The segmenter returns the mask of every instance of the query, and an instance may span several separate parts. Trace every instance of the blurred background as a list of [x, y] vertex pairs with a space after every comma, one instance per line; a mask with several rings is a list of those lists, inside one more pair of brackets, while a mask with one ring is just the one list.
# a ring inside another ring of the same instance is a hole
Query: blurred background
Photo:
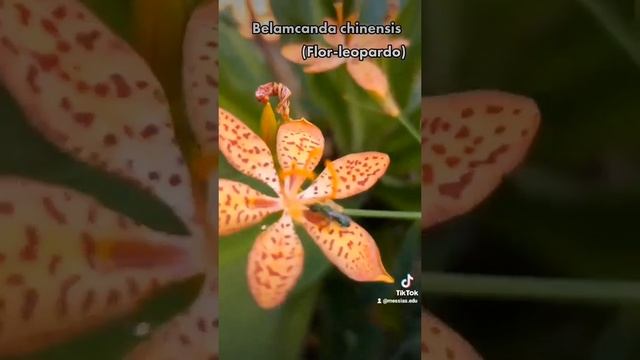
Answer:
[[[472, 212], [430, 229], [423, 236], [423, 271], [602, 280], [640, 280], [640, 244], [636, 226], [640, 207], [640, 40], [640, 3], [629, 0], [490, 0], [476, 1], [454, 0], [428, 0], [423, 3], [423, 94], [427, 96], [476, 89], [498, 89], [531, 97], [538, 103], [542, 116], [541, 128], [527, 158], [497, 191]], [[426, 306], [469, 340], [486, 359], [581, 359], [603, 360], [640, 358], [640, 304], [612, 298], [601, 301], [565, 301], [558, 299], [505, 300], [497, 296], [476, 297], [426, 292], [424, 299]]]
[[[284, 305], [274, 310], [262, 310], [256, 305], [247, 288], [246, 269], [248, 253], [260, 229], [260, 225], [220, 240], [220, 357], [227, 359], [419, 359], [419, 305], [376, 305], [378, 297], [392, 297], [399, 286], [376, 283], [359, 283], [349, 279], [330, 264], [309, 237], [299, 228], [305, 252], [304, 273]], [[241, 36], [236, 16], [245, 1], [221, 1], [220, 26], [220, 106], [228, 110], [257, 132], [262, 105], [255, 100], [255, 90], [259, 85], [273, 81], [282, 82], [292, 89], [292, 118], [303, 116], [321, 128], [326, 139], [325, 158], [334, 159], [350, 153], [371, 150], [390, 154], [391, 162], [388, 172], [371, 191], [339, 203], [347, 208], [401, 211], [420, 211], [420, 144], [396, 119], [385, 114], [375, 100], [354, 82], [343, 65], [334, 70], [319, 74], [304, 74], [301, 66], [285, 60], [280, 54], [281, 46], [291, 42], [323, 41], [320, 36], [283, 36], [271, 42]], [[389, 60], [376, 61], [389, 78], [392, 93], [407, 120], [417, 129], [420, 115], [420, 0], [402, 1], [398, 21], [403, 27], [402, 36], [411, 40], [407, 61]], [[419, 274], [419, 221], [360, 218], [352, 218], [372, 234], [378, 245], [386, 268], [399, 281], [409, 272]], [[320, 24], [325, 17], [337, 18], [332, 0], [274, 1], [271, 5], [275, 19], [279, 24]], [[387, 1], [345, 1], [345, 16], [359, 10], [361, 23], [382, 24], [387, 12]], [[242, 177], [221, 158], [220, 177], [244, 181], [263, 190], [259, 184]], [[278, 218], [272, 216], [264, 222], [269, 225]], [[259, 10], [265, 2], [253, 1]]]
[[[156, 197], [125, 180], [77, 160], [50, 143], [36, 130], [27, 123], [24, 112], [5, 88], [0, 83], [0, 176], [18, 176], [50, 184], [68, 187], [96, 199], [107, 207], [155, 230], [175, 234], [187, 234], [187, 229], [169, 206]], [[154, 329], [165, 323], [178, 313], [186, 309], [196, 297], [203, 282], [202, 276], [198, 275], [185, 281], [162, 288], [151, 298], [141, 304], [139, 311], [114, 319], [105, 326], [80, 334], [71, 340], [28, 355], [11, 357], [16, 360], [53, 360], [84, 359], [105, 360], [122, 359], [138, 344], [147, 337], [137, 334], [137, 326], [143, 323]], [[83, 0], [84, 4], [108, 27], [138, 50], [135, 39], [136, 19], [133, 0]], [[164, 85], [170, 101], [181, 105], [180, 77], [181, 73], [181, 40], [164, 38], [165, 49], [179, 50], [169, 59], [171, 71], [164, 73], [164, 77], [177, 80], [176, 84]], [[187, 16], [199, 1], [193, 0], [184, 0], [185, 14], [177, 14], [175, 20], [178, 24], [186, 19], [177, 15]], [[182, 39], [182, 31], [172, 34]], [[51, 292], [42, 296], [58, 296]]]

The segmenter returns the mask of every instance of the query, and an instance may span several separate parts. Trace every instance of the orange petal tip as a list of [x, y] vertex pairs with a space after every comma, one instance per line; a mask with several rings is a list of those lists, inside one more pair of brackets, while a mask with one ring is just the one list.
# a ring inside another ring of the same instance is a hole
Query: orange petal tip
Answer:
[[395, 279], [391, 276], [389, 274], [385, 273], [385, 274], [380, 275], [374, 280], [377, 281], [378, 281], [391, 284], [394, 283], [395, 283]]

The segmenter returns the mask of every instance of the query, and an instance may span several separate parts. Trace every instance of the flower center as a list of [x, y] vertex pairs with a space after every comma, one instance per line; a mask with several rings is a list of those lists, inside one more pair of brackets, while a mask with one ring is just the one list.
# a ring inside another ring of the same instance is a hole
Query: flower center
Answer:
[[296, 222], [301, 222], [304, 212], [307, 208], [305, 202], [299, 199], [298, 192], [305, 179], [311, 179], [315, 178], [315, 174], [311, 171], [307, 171], [303, 169], [294, 167], [295, 165], [289, 170], [282, 170], [279, 174], [281, 181], [281, 193], [280, 195], [284, 208]]
[[281, 181], [281, 192], [280, 196], [284, 208], [290, 215], [294, 221], [301, 222], [306, 216], [305, 214], [309, 213], [309, 209], [315, 205], [327, 203], [336, 198], [339, 186], [337, 173], [332, 162], [328, 160], [325, 163], [325, 167], [330, 177], [331, 183], [331, 193], [322, 197], [316, 197], [305, 199], [300, 198], [299, 191], [305, 180], [313, 180], [317, 177], [314, 172], [306, 169], [309, 168], [309, 162], [312, 157], [317, 155], [315, 151], [311, 151], [304, 168], [297, 168], [294, 163], [291, 169], [287, 170], [281, 170], [279, 174]]

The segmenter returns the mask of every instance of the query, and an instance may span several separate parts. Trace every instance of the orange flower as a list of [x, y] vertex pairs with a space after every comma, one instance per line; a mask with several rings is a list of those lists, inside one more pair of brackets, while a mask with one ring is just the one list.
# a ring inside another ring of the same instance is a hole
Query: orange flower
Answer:
[[[463, 93], [423, 98], [422, 105], [422, 216], [423, 229], [469, 211], [489, 195], [500, 183], [505, 175], [512, 171], [525, 156], [537, 131], [540, 120], [540, 114], [535, 102], [528, 98], [496, 91], [471, 91]], [[465, 340], [432, 315], [425, 311], [422, 318], [422, 360], [434, 360], [459, 359], [472, 360], [481, 358]]]
[[[318, 73], [332, 70], [345, 63], [347, 70], [356, 83], [375, 97], [380, 103], [387, 114], [395, 117], [399, 115], [400, 111], [390, 91], [390, 87], [386, 75], [374, 61], [367, 59], [363, 60], [335, 57], [302, 59], [302, 52], [303, 43], [293, 43], [283, 46], [281, 51], [283, 56], [290, 61], [303, 65], [305, 73]], [[384, 35], [371, 35], [351, 34], [347, 36], [338, 32], [338, 34], [330, 34], [322, 36], [326, 43], [335, 48], [342, 44], [345, 48], [360, 49], [367, 49], [372, 48], [377, 49], [386, 48], [389, 44], [396, 49], [402, 45], [409, 46], [409, 41], [402, 38], [394, 38]], [[329, 24], [336, 25], [336, 22], [331, 19], [325, 19]]]
[[220, 149], [230, 164], [242, 173], [257, 179], [268, 185], [276, 193], [277, 197], [265, 195], [242, 183], [225, 179], [219, 180], [219, 235], [227, 235], [261, 222], [269, 214], [282, 211], [282, 217], [258, 236], [249, 256], [247, 274], [250, 290], [258, 305], [264, 308], [272, 308], [282, 303], [295, 284], [303, 269], [303, 247], [294, 229], [294, 224], [301, 225], [333, 264], [349, 277], [358, 281], [374, 281], [393, 282], [392, 277], [385, 271], [375, 240], [361, 227], [351, 220], [348, 225], [335, 222], [310, 208], [315, 204], [321, 204], [340, 209], [331, 200], [351, 197], [372, 187], [385, 172], [389, 164], [389, 156], [378, 152], [364, 152], [347, 155], [332, 162], [327, 161], [324, 170], [311, 185], [301, 191], [304, 180], [313, 177], [313, 171], [322, 157], [324, 146], [324, 137], [316, 126], [304, 119], [287, 121], [279, 127], [276, 135], [277, 169], [271, 151], [265, 142], [247, 126], [226, 110], [219, 109], [220, 132], [219, 137]]

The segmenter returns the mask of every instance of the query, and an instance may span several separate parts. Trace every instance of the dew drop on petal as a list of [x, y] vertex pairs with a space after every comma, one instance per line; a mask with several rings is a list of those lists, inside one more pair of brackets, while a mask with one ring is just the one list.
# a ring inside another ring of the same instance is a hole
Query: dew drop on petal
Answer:
[[143, 337], [149, 334], [150, 330], [150, 324], [146, 322], [141, 322], [136, 325], [134, 329], [134, 335], [138, 337]]

